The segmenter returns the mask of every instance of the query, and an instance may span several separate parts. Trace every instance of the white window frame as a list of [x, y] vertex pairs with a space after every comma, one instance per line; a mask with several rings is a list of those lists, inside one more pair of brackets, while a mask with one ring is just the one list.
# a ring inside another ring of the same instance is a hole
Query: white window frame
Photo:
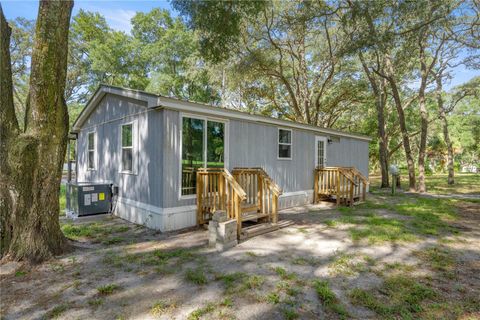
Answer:
[[323, 136], [315, 136], [314, 155], [314, 161], [315, 169], [318, 165], [318, 141], [321, 140], [324, 142], [324, 165], [326, 168], [328, 159], [327, 156], [327, 149], [328, 141], [327, 137]]
[[[284, 128], [278, 128], [277, 133], [277, 160], [292, 160], [293, 156], [293, 131], [292, 129]], [[280, 157], [279, 146], [281, 145], [289, 145], [290, 147], [290, 157], [288, 158], [284, 157]], [[291, 132], [290, 133], [291, 139], [290, 143], [281, 143], [280, 140], [280, 130], [287, 131]]]
[[179, 122], [179, 132], [180, 130], [179, 139], [180, 143], [179, 152], [178, 187], [178, 200], [192, 199], [196, 199], [196, 194], [188, 195], [182, 195], [182, 168], [183, 146], [183, 118], [191, 118], [205, 121], [204, 122], [203, 143], [204, 146], [203, 155], [203, 161], [204, 167], [206, 167], [207, 157], [207, 122], [210, 121], [215, 122], [219, 122], [224, 124], [224, 167], [229, 168], [229, 120], [220, 118], [210, 117], [195, 114], [185, 113], [180, 113]]
[[[93, 130], [87, 132], [87, 142], [86, 140], [87, 148], [87, 156], [86, 161], [87, 167], [87, 171], [95, 171], [97, 168], [97, 145], [98, 141], [97, 134], [95, 130]], [[94, 140], [93, 145], [93, 149], [89, 149], [89, 138], [90, 134], [93, 134], [93, 138]], [[93, 152], [93, 167], [90, 167], [89, 159], [89, 155], [92, 150]]]
[[[128, 175], [128, 174], [133, 175], [137, 175], [138, 157], [138, 131], [137, 120], [130, 121], [119, 123], [119, 150], [119, 163], [120, 173]], [[122, 144], [122, 130], [124, 125], [132, 125], [132, 170], [123, 170], [123, 150], [124, 148]]]

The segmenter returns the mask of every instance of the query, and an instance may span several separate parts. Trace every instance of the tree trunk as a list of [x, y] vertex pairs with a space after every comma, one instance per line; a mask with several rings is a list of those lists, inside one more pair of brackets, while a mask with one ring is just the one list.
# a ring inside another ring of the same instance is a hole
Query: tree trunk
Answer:
[[444, 106], [443, 102], [442, 93], [443, 88], [441, 75], [436, 78], [437, 88], [437, 101], [439, 112], [440, 119], [442, 122], [444, 139], [447, 147], [447, 156], [448, 178], [448, 184], [453, 186], [454, 182], [454, 167], [453, 150], [453, 146], [449, 136], [448, 123]]
[[362, 52], [358, 54], [363, 67], [365, 73], [371, 85], [375, 100], [376, 109], [377, 113], [377, 134], [379, 142], [379, 160], [381, 172], [381, 188], [389, 188], [388, 157], [388, 141], [385, 129], [385, 103], [386, 99], [385, 95], [383, 91], [384, 84], [378, 84], [377, 81], [365, 62]]
[[424, 92], [425, 90], [422, 83], [419, 94], [419, 103], [421, 122], [421, 129], [418, 160], [419, 179], [418, 192], [422, 193], [426, 193], [425, 176], [425, 166], [426, 144], [428, 128], [428, 113], [426, 107], [425, 96]]
[[388, 143], [385, 130], [384, 105], [384, 99], [382, 94], [377, 99], [376, 105], [377, 111], [378, 128], [379, 146], [379, 158], [381, 170], [381, 188], [389, 188], [388, 158]]
[[17, 136], [14, 142], [8, 145], [10, 169], [9, 181], [15, 192], [15, 206], [13, 212], [13, 233], [8, 252], [9, 257], [16, 260], [28, 260], [32, 262], [38, 262], [63, 252], [69, 246], [60, 229], [59, 222], [59, 192], [63, 163], [65, 157], [68, 129], [68, 114], [64, 94], [66, 79], [68, 39], [69, 24], [73, 3], [69, 1], [51, 1], [41, 0], [36, 27], [36, 33], [31, 62], [31, 71], [25, 131]]
[[398, 115], [398, 119], [402, 135], [402, 139], [406, 157], [409, 179], [409, 191], [414, 192], [416, 187], [415, 174], [415, 167], [411, 149], [409, 136], [406, 125], [405, 117], [401, 100], [400, 95], [395, 80], [390, 76], [387, 80], [389, 81]]
[[[426, 148], [428, 129], [428, 112], [426, 107], [426, 103], [425, 92], [427, 84], [427, 80], [429, 73], [426, 63], [425, 45], [424, 40], [422, 35], [419, 44], [420, 49], [419, 53], [420, 67], [421, 81], [419, 89], [419, 104], [421, 123], [421, 130], [419, 148], [418, 161], [419, 179], [418, 192], [422, 193], [426, 193], [425, 174], [425, 166]], [[424, 31], [419, 34], [423, 35]]]
[[0, 3], [0, 258], [9, 246], [12, 236], [12, 210], [14, 205], [8, 177], [10, 172], [8, 161], [9, 154], [8, 149], [11, 139], [17, 135], [19, 130], [14, 108], [13, 97], [12, 75], [10, 53], [10, 45], [11, 29], [4, 16], [2, 8]]

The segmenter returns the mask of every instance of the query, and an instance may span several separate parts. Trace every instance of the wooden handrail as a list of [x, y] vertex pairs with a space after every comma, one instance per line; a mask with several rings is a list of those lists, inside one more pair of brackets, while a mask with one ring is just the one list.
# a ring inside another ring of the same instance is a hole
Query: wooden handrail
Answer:
[[197, 172], [197, 183], [196, 187], [197, 201], [197, 225], [205, 224], [216, 210], [225, 210], [229, 219], [237, 219], [237, 236], [239, 236], [241, 231], [242, 213], [242, 202], [244, 202], [247, 196], [246, 192], [242, 188], [226, 168], [200, 168]]
[[282, 189], [270, 178], [263, 168], [257, 167], [251, 167], [247, 168], [243, 167], [237, 167], [232, 170], [233, 175], [247, 192], [247, 206], [249, 209], [256, 208], [257, 212], [267, 215], [269, 221], [276, 223], [278, 220], [278, 201], [279, 197], [282, 193]]
[[347, 170], [344, 169], [346, 168], [339, 168], [339, 172], [343, 175], [344, 175], [346, 179], [347, 179], [352, 183], [355, 185], [357, 185], [357, 183], [356, 183], [353, 175]]
[[265, 171], [263, 168], [259, 167], [250, 167], [246, 168], [242, 167], [235, 167], [232, 171], [233, 174], [252, 173], [254, 173], [261, 174], [267, 183], [270, 189], [278, 196], [280, 196], [283, 192], [283, 191], [270, 177]]
[[354, 175], [359, 177], [363, 182], [369, 184], [369, 182], [367, 178], [356, 168], [354, 167], [344, 167], [344, 168], [352, 171]]
[[232, 187], [240, 198], [241, 200], [245, 200], [247, 195], [246, 193], [238, 183], [227, 169], [223, 168], [199, 168], [197, 173], [204, 174], [213, 173], [217, 172], [222, 174], [226, 180], [230, 183]]
[[353, 205], [353, 201], [361, 197], [364, 201], [366, 197], [366, 188], [369, 180], [357, 169], [354, 167], [317, 167], [314, 172], [314, 202], [318, 202], [320, 198], [325, 197], [336, 196], [337, 204], [338, 206], [342, 201], [351, 205]]

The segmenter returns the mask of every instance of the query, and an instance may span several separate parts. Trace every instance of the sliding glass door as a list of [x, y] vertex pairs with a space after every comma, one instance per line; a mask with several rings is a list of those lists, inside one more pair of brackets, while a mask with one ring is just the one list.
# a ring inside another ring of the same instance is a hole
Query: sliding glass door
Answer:
[[224, 167], [225, 151], [225, 123], [190, 117], [182, 117], [182, 157], [181, 164], [182, 168], [181, 187], [181, 196], [196, 194], [196, 173], [199, 167]]

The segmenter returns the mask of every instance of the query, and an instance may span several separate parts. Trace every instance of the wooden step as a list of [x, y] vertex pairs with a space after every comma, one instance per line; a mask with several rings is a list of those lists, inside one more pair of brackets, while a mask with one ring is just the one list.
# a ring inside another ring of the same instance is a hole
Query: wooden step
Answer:
[[279, 225], [278, 224], [268, 223], [261, 223], [263, 224], [258, 224], [248, 227], [242, 229], [242, 232], [240, 236], [240, 240], [244, 240], [249, 238], [277, 230], [279, 229]]
[[268, 214], [262, 213], [258, 213], [255, 211], [251, 212], [247, 212], [242, 214], [242, 222], [254, 220], [266, 217], [268, 216]]
[[242, 204], [241, 210], [243, 211], [241, 212], [257, 211], [258, 207], [256, 204]]

